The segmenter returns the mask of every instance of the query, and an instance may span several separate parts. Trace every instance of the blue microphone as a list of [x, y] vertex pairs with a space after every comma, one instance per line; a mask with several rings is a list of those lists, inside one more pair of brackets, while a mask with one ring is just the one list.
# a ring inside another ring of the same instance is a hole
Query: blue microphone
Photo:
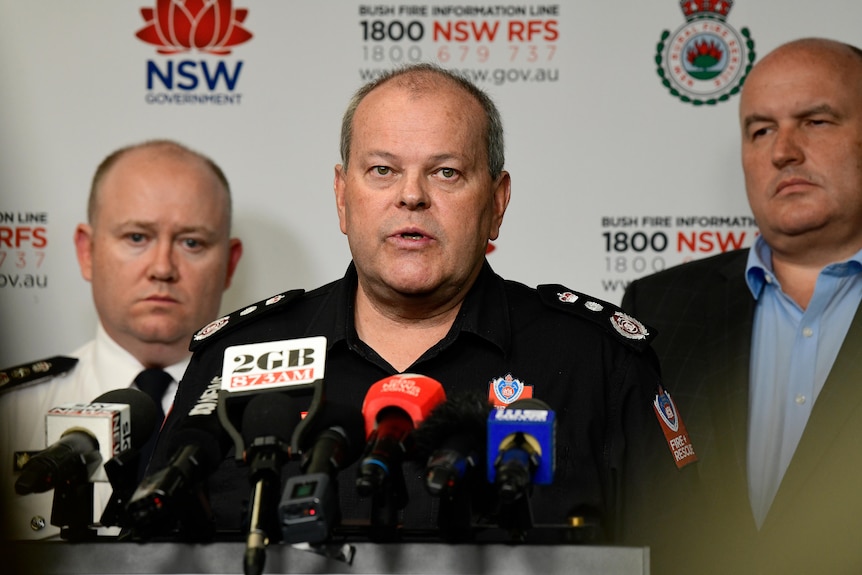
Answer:
[[546, 403], [534, 398], [528, 398], [514, 402], [504, 410], [493, 410], [488, 417], [487, 479], [497, 487], [501, 502], [511, 502], [525, 494], [532, 484], [547, 485], [552, 482], [555, 466], [555, 439], [556, 421], [555, 414]]

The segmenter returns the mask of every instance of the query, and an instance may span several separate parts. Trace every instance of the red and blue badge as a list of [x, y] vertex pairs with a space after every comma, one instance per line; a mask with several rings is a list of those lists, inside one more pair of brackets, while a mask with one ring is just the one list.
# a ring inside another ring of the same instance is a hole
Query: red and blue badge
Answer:
[[533, 397], [533, 390], [532, 386], [528, 386], [510, 374], [491, 380], [489, 387], [489, 400], [495, 407], [504, 408], [510, 404], [520, 399], [529, 398]]
[[669, 393], [660, 385], [653, 403], [654, 410], [677, 467], [682, 468], [698, 459], [681, 417]]

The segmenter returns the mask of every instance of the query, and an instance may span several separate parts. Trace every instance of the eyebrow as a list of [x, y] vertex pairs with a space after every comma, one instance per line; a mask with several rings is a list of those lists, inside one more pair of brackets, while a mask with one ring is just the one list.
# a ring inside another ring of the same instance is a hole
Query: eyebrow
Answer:
[[[793, 114], [794, 119], [799, 119], [821, 114], [827, 114], [840, 119], [844, 116], [830, 105], [824, 103], [807, 108]], [[759, 122], [765, 122], [774, 121], [774, 117], [760, 114], [751, 114], [744, 119], [743, 127], [746, 132], [752, 124]]]
[[[379, 158], [389, 162], [397, 161], [400, 156], [394, 153], [383, 151], [369, 151], [364, 156], [368, 158]], [[437, 163], [452, 160], [464, 160], [464, 156], [454, 153], [442, 153], [433, 155], [429, 158], [433, 163]]]
[[[117, 224], [114, 230], [122, 231], [128, 228], [138, 228], [150, 231], [154, 231], [159, 227], [159, 223], [137, 220], [127, 220]], [[183, 225], [173, 232], [177, 234], [199, 233], [205, 235], [214, 235], [219, 232], [205, 225]]]

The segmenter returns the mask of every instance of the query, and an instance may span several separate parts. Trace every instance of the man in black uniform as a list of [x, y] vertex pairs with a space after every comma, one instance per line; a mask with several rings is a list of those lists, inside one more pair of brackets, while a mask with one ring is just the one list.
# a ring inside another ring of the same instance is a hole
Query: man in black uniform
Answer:
[[[325, 395], [359, 406], [372, 383], [398, 373], [419, 373], [441, 381], [449, 398], [468, 391], [486, 393], [500, 404], [531, 395], [546, 402], [557, 415], [556, 467], [553, 485], [536, 487], [530, 499], [535, 524], [565, 525], [577, 517], [600, 524], [603, 540], [619, 540], [625, 527], [620, 519], [636, 510], [635, 478], [661, 449], [664, 467], [674, 468], [652, 406], [660, 379], [648, 329], [609, 304], [552, 284], [533, 289], [497, 276], [484, 258], [489, 240], [496, 240], [510, 196], [510, 175], [503, 170], [503, 135], [499, 113], [486, 94], [462, 78], [428, 64], [398, 70], [358, 90], [342, 121], [342, 164], [335, 167], [334, 187], [341, 231], [347, 236], [353, 258], [344, 278], [307, 293], [287, 292], [223, 318], [200, 331], [191, 345], [195, 353], [160, 438], [150, 469], [161, 469], [171, 456], [169, 444], [204, 390], [221, 376], [226, 348], [242, 344], [326, 336]], [[219, 528], [240, 530], [243, 502], [250, 494], [247, 473], [227, 462], [207, 481]], [[404, 529], [435, 527], [436, 503], [421, 487], [422, 469], [404, 466], [410, 499], [400, 518]], [[368, 504], [355, 495], [355, 466], [342, 471], [340, 501], [344, 522], [368, 520]]]

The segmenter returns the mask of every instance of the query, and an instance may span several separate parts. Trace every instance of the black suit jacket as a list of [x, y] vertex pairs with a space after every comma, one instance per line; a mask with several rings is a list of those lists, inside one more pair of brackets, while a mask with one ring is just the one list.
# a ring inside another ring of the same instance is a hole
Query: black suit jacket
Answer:
[[858, 311], [834, 365], [813, 410], [801, 440], [762, 528], [758, 531], [749, 505], [746, 465], [751, 334], [755, 302], [744, 280], [748, 250], [738, 250], [685, 264], [633, 282], [626, 291], [622, 307], [657, 330], [653, 346], [661, 360], [663, 379], [680, 411], [698, 456], [695, 487], [663, 485], [669, 509], [656, 529], [666, 535], [655, 540], [652, 554], [654, 573], [862, 573], [862, 348], [862, 315]]

